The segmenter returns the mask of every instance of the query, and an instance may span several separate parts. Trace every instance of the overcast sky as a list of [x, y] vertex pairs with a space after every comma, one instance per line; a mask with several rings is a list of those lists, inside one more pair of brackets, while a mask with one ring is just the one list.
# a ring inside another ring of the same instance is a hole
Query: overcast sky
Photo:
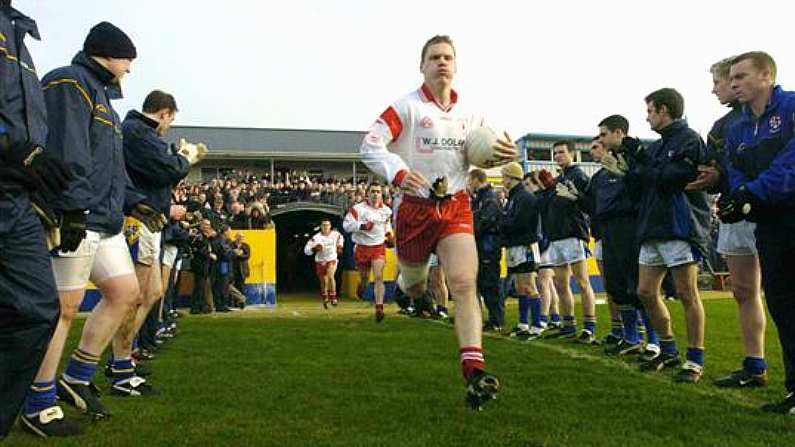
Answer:
[[70, 62], [92, 25], [107, 19], [127, 32], [135, 42], [139, 55], [124, 83], [125, 99], [114, 103], [120, 115], [141, 104], [146, 94], [155, 87], [175, 94], [181, 110], [175, 124], [217, 126], [365, 130], [390, 102], [420, 85], [419, 54], [422, 44], [434, 34], [450, 34], [457, 46], [458, 72], [454, 86], [467, 103], [516, 138], [528, 132], [594, 134], [599, 119], [618, 112], [630, 119], [632, 134], [653, 137], [645, 121], [644, 96], [659, 87], [674, 87], [684, 95], [689, 123], [703, 134], [724, 111], [711, 94], [710, 64], [726, 56], [749, 50], [767, 50], [778, 62], [780, 84], [795, 90], [795, 53], [793, 49], [794, 3], [782, 1], [565, 1], [540, 1], [352, 0], [204, 1], [199, 0], [71, 1], [16, 0], [13, 5], [37, 20], [43, 41], [30, 44], [40, 74]]

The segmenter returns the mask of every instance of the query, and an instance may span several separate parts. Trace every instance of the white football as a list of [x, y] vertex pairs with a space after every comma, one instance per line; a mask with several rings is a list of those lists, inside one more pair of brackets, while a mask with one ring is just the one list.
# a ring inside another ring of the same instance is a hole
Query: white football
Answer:
[[497, 134], [489, 127], [478, 127], [469, 132], [466, 138], [464, 147], [466, 152], [467, 159], [470, 164], [480, 168], [491, 168], [505, 163], [509, 160], [499, 160], [495, 155], [493, 147], [498, 138]]

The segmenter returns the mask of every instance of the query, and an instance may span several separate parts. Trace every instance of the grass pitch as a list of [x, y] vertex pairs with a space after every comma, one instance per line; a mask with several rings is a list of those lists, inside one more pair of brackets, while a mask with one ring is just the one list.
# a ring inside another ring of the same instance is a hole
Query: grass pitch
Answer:
[[[165, 345], [148, 365], [154, 372], [151, 381], [163, 394], [149, 398], [102, 397], [114, 414], [109, 422], [90, 423], [67, 407], [66, 412], [84, 421], [85, 433], [78, 438], [47, 442], [67, 446], [405, 446], [685, 446], [795, 446], [795, 419], [761, 413], [757, 406], [784, 396], [779, 344], [770, 322], [767, 340], [771, 382], [769, 388], [743, 391], [717, 389], [710, 380], [739, 367], [742, 356], [736, 306], [727, 294], [709, 294], [705, 304], [707, 319], [706, 372], [701, 384], [673, 385], [669, 373], [641, 374], [634, 363], [605, 357], [600, 347], [581, 346], [565, 340], [520, 343], [503, 337], [487, 337], [484, 342], [489, 369], [500, 376], [505, 387], [497, 400], [478, 413], [466, 408], [454, 332], [447, 324], [393, 315], [396, 308], [387, 306], [388, 319], [380, 325], [373, 322], [371, 306], [354, 301], [324, 312], [317, 301], [306, 298], [281, 299], [278, 309], [258, 309], [221, 315], [189, 316], [180, 320], [180, 335]], [[32, 446], [44, 443], [16, 427], [4, 445]], [[669, 302], [677, 334], [684, 335], [681, 305]], [[598, 306], [601, 337], [610, 329], [606, 306]], [[508, 319], [516, 321], [516, 300], [508, 300]], [[74, 329], [67, 350], [74, 348], [82, 321]], [[99, 374], [96, 381], [106, 390], [106, 381]]]

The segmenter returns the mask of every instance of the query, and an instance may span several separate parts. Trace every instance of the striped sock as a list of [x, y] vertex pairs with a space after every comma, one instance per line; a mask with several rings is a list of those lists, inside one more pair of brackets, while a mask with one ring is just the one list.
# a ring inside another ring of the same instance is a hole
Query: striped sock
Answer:
[[462, 371], [465, 378], [467, 379], [472, 375], [475, 370], [485, 370], [485, 360], [481, 347], [471, 346], [460, 348], [460, 356], [462, 367]]
[[56, 405], [56, 382], [53, 380], [46, 382], [36, 382], [32, 383], [24, 401], [23, 414], [28, 417], [32, 417], [37, 415], [42, 411]]
[[551, 321], [554, 322], [560, 322], [561, 320], [561, 319], [560, 315], [556, 313], [552, 313], [550, 316]]
[[583, 323], [584, 329], [589, 331], [592, 335], [596, 335], [596, 317], [591, 315], [584, 315], [583, 318]]
[[128, 357], [124, 359], [114, 359], [111, 365], [112, 379], [113, 383], [117, 383], [130, 378], [135, 375], [135, 366], [133, 361], [131, 357]]
[[68, 382], [73, 383], [79, 383], [88, 384], [96, 371], [100, 357], [86, 352], [79, 349], [75, 349], [63, 374], [64, 379]]
[[574, 316], [572, 315], [567, 315], [563, 317], [563, 327], [562, 331], [567, 332], [576, 332], [576, 321]]

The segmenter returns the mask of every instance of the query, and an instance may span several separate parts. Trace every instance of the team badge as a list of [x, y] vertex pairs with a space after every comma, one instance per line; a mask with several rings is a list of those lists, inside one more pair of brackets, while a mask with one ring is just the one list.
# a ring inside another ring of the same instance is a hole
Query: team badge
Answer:
[[773, 115], [769, 120], [769, 125], [771, 133], [776, 132], [781, 129], [780, 128], [782, 123], [782, 118], [778, 115]]
[[426, 116], [420, 120], [420, 126], [423, 128], [432, 128], [433, 126], [433, 122], [430, 117]]

